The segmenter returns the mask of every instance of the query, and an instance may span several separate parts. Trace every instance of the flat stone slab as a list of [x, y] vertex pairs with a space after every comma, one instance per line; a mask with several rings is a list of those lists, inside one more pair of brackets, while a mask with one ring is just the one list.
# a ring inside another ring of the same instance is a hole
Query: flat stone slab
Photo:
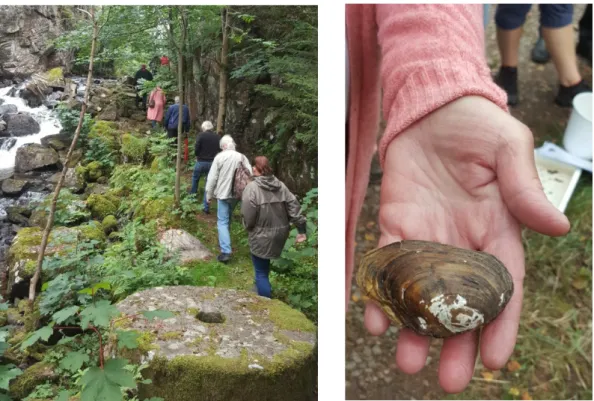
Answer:
[[159, 241], [167, 250], [169, 254], [174, 254], [179, 251], [180, 262], [183, 264], [195, 261], [209, 260], [214, 256], [211, 251], [196, 238], [184, 230], [178, 229], [168, 229], [159, 236]]

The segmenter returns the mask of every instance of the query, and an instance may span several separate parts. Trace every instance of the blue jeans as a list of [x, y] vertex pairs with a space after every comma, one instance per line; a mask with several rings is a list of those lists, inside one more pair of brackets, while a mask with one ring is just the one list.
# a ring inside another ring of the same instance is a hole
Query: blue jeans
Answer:
[[486, 28], [488, 24], [489, 20], [489, 18], [490, 4], [483, 4], [483, 17], [484, 27]]
[[232, 199], [218, 199], [217, 206], [217, 223], [219, 242], [221, 253], [230, 254], [232, 250], [231, 245], [230, 231], [231, 217], [238, 200], [230, 198]]
[[[499, 4], [496, 9], [495, 20], [497, 27], [506, 30], [511, 30], [519, 28], [524, 24], [526, 17], [533, 4]], [[539, 4], [540, 18], [540, 26], [547, 28], [559, 28], [564, 27], [572, 23], [573, 11], [573, 4]]]
[[204, 211], [207, 212], [209, 211], [209, 207], [206, 201], [206, 180], [212, 164], [212, 162], [197, 162], [194, 168], [192, 180], [192, 185], [190, 193], [192, 194], [196, 194], [198, 189], [200, 179], [203, 174], [205, 178], [205, 189], [204, 193], [203, 202]]
[[251, 254], [252, 261], [254, 266], [255, 274], [255, 281], [258, 292], [258, 295], [269, 298], [271, 298], [271, 285], [269, 279], [270, 259], [265, 259]]

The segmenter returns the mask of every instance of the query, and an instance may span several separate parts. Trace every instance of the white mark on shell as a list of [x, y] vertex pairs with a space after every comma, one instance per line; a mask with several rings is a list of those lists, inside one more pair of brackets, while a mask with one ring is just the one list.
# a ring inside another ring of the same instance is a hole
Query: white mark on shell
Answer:
[[261, 370], [265, 369], [261, 366], [257, 364], [251, 364], [247, 366], [249, 367], [247, 368], [252, 369], [257, 369]]
[[424, 299], [423, 301], [422, 299], [419, 303], [420, 305], [421, 303], [421, 305], [425, 303]]
[[504, 302], [505, 298], [505, 294], [503, 292], [500, 297], [499, 307], [500, 306], [502, 306]]
[[463, 260], [464, 263], [467, 263], [467, 260]]
[[[453, 333], [463, 332], [477, 327], [484, 322], [484, 315], [477, 310], [466, 306], [467, 302], [466, 299], [459, 295], [457, 295], [453, 303], [449, 304], [447, 303], [444, 295], [442, 294], [432, 299], [429, 310], [440, 322], [448, 330]], [[452, 312], [456, 311], [455, 321], [453, 321]]]
[[405, 288], [402, 288], [401, 291], [401, 297], [403, 301], [404, 299]]
[[417, 254], [421, 252], [422, 251], [418, 250], [416, 252]]
[[427, 325], [425, 320], [421, 317], [418, 317], [419, 323], [420, 326], [422, 330], [426, 330], [427, 329]]

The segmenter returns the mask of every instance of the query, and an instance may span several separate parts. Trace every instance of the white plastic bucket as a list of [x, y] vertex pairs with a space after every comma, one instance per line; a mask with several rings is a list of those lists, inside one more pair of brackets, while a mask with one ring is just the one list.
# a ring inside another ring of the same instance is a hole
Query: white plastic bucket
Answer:
[[592, 92], [583, 92], [575, 96], [572, 103], [573, 107], [563, 138], [563, 145], [568, 152], [577, 157], [587, 160], [592, 160]]

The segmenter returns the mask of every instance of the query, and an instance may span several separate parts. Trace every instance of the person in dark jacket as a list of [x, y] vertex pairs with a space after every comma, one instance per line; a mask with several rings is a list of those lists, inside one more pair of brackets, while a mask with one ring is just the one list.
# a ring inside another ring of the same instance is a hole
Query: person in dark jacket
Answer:
[[258, 295], [271, 298], [271, 287], [269, 279], [270, 259], [279, 258], [289, 235], [291, 222], [299, 231], [295, 241], [299, 243], [306, 240], [306, 219], [301, 213], [301, 207], [296, 198], [283, 183], [274, 176], [265, 156], [257, 156], [253, 164], [253, 179], [245, 188], [242, 195], [241, 211], [244, 226], [248, 232], [248, 236], [251, 255], [255, 271], [255, 283]]
[[[213, 124], [209, 121], [204, 121], [201, 126], [202, 133], [197, 136], [195, 146], [196, 163], [193, 171], [191, 194], [196, 194], [199, 185], [199, 181], [202, 175], [207, 179], [213, 160], [220, 150], [220, 136], [213, 131]], [[209, 205], [206, 200], [206, 189], [204, 192], [203, 210], [207, 215], [209, 212]], [[206, 180], [205, 182], [205, 189], [206, 187]]]
[[[174, 144], [177, 144], [178, 129], [179, 107], [179, 96], [175, 96], [175, 104], [171, 105], [167, 110], [164, 120], [164, 126], [167, 131], [168, 138], [175, 138]], [[186, 133], [189, 132], [191, 122], [190, 120], [189, 107], [185, 104], [183, 105], [182, 126], [182, 132]]]
[[152, 81], [153, 77], [152, 73], [146, 69], [146, 65], [144, 63], [136, 73], [134, 79], [134, 85], [137, 92], [136, 101], [136, 108], [142, 98], [143, 109], [146, 111], [147, 96], [145, 93], [141, 98], [139, 95], [140, 91], [140, 87], [139, 82], [142, 78], [142, 80]]

